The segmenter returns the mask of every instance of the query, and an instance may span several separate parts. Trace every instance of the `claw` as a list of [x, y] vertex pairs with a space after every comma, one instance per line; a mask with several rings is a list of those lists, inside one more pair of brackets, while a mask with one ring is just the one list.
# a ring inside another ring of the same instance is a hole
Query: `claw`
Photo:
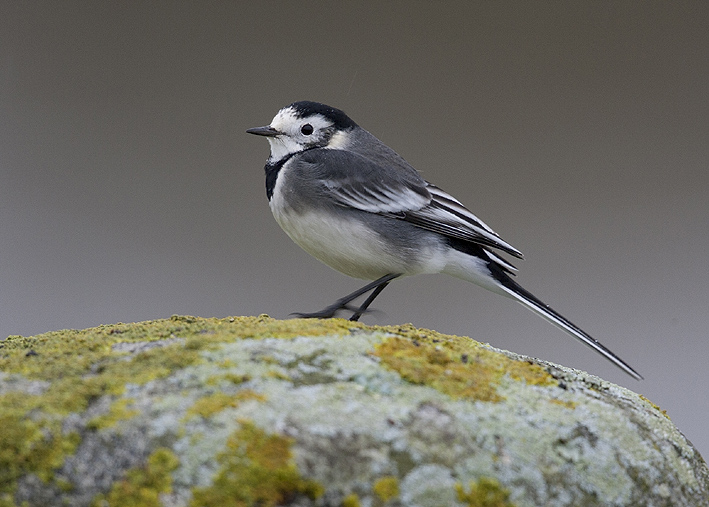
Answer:
[[319, 311], [310, 313], [300, 312], [294, 312], [289, 315], [298, 318], [311, 318], [324, 319], [336, 317], [337, 312], [342, 311], [350, 311], [356, 314], [359, 308], [346, 304], [335, 303]]
[[[289, 315], [300, 318], [317, 318], [322, 319], [334, 317], [338, 311], [344, 310], [353, 312], [350, 321], [357, 321], [363, 314], [368, 312], [368, 307], [379, 294], [391, 281], [399, 276], [399, 274], [389, 274], [380, 278], [345, 297], [340, 299], [333, 304], [317, 312], [309, 313], [304, 313], [296, 312]], [[348, 304], [358, 297], [371, 290], [372, 292], [362, 304], [358, 307], [354, 307]]]

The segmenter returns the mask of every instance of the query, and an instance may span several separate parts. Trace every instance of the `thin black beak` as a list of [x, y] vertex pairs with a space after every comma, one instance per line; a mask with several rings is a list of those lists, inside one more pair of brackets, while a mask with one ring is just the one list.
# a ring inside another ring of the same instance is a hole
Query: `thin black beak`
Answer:
[[278, 130], [275, 129], [270, 126], [265, 126], [261, 127], [251, 128], [245, 131], [248, 133], [262, 136], [271, 137], [275, 137], [281, 134]]

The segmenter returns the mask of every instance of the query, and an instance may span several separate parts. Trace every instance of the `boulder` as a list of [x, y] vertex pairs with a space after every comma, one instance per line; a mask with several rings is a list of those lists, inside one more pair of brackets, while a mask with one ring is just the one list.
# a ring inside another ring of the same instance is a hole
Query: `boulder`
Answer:
[[374, 327], [342, 320], [275, 320], [266, 316], [217, 319], [175, 316], [169, 319], [53, 332], [31, 337], [12, 336], [0, 344], [0, 506], [257, 506], [572, 506], [585, 505], [709, 506], [709, 470], [703, 459], [662, 410], [641, 395], [583, 372], [503, 351], [465, 337], [449, 336], [411, 326]]

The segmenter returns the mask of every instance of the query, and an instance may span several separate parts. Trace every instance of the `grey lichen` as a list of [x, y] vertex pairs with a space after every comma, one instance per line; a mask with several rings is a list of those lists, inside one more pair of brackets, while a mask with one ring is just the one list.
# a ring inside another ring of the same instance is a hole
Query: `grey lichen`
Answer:
[[1, 466], [13, 472], [0, 472], [0, 505], [110, 505], [129, 498], [133, 505], [217, 505], [228, 496], [238, 505], [360, 505], [364, 506], [437, 505], [708, 505], [709, 471], [701, 457], [663, 412], [642, 396], [587, 374], [495, 349], [472, 340], [404, 326], [381, 328], [341, 321], [277, 321], [264, 316], [253, 318], [201, 319], [190, 317], [56, 333], [27, 338], [15, 337], [0, 345]]

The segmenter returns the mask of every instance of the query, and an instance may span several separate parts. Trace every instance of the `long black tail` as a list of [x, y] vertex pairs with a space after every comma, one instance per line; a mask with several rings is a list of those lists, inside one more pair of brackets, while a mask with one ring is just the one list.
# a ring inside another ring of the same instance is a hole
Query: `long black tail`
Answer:
[[598, 352], [637, 380], [643, 380], [642, 376], [614, 353], [584, 331], [521, 286], [509, 276], [495, 263], [491, 261], [489, 268], [493, 276], [502, 289], [524, 306], [540, 316], [571, 335]]

